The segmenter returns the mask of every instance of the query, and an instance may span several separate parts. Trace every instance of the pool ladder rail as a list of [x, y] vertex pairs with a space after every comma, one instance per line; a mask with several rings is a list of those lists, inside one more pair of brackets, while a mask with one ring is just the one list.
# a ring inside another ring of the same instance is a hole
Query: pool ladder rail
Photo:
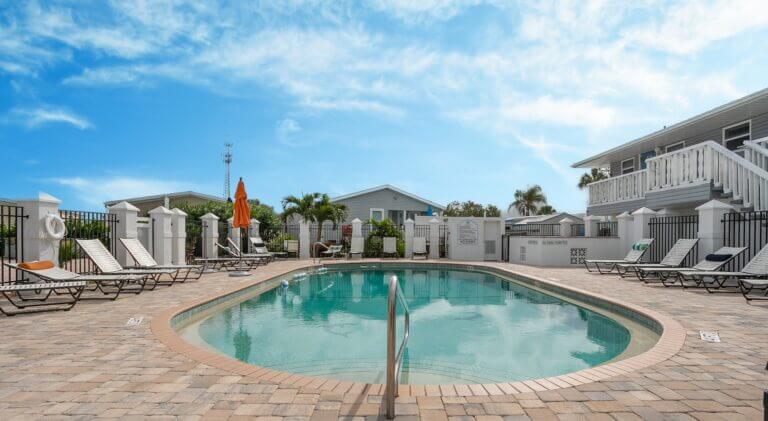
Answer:
[[[387, 355], [385, 401], [386, 407], [386, 415], [389, 420], [395, 418], [395, 400], [398, 394], [398, 388], [403, 356], [409, 337], [409, 309], [398, 282], [397, 276], [392, 276], [389, 281], [387, 323]], [[396, 343], [396, 308], [399, 301], [404, 310], [404, 329], [402, 341], [397, 353], [395, 353]]]

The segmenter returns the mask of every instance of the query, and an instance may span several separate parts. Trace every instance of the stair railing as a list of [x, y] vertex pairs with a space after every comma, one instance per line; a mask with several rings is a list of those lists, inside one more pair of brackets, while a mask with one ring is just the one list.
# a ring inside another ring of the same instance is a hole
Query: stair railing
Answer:
[[768, 171], [768, 136], [763, 138], [744, 142], [744, 158], [746, 159], [760, 168]]

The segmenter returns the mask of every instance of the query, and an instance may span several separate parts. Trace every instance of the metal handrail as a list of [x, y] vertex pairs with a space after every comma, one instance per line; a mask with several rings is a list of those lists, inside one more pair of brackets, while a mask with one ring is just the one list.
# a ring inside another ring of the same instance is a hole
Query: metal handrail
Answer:
[[[386, 373], [387, 377], [385, 393], [387, 418], [392, 419], [395, 417], [395, 399], [398, 394], [398, 386], [402, 360], [405, 348], [407, 344], [409, 336], [409, 309], [398, 283], [397, 276], [392, 276], [389, 281], [387, 325], [387, 366]], [[396, 337], [396, 308], [398, 300], [404, 310], [404, 331], [402, 341], [398, 351], [395, 355]]]

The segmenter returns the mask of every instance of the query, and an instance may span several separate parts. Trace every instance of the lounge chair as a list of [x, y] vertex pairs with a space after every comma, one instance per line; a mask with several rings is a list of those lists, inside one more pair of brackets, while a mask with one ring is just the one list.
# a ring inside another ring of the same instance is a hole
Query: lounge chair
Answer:
[[230, 238], [227, 238], [228, 249], [231, 255], [235, 257], [240, 257], [250, 259], [258, 259], [258, 264], [266, 264], [271, 260], [272, 256], [268, 253], [264, 254], [260, 253], [246, 253], [242, 252], [238, 245]]
[[359, 255], [362, 259], [364, 252], [364, 239], [361, 237], [352, 237], [350, 243], [350, 249], [347, 255], [348, 258], [350, 258], [354, 255]]
[[661, 283], [667, 287], [676, 285], [678, 282], [678, 276], [680, 272], [689, 271], [697, 272], [698, 271], [718, 271], [736, 257], [747, 249], [744, 247], [722, 247], [712, 254], [725, 257], [719, 259], [705, 258], [692, 267], [676, 267], [672, 268], [666, 267], [654, 267], [638, 268], [638, 276], [647, 284], [654, 283]]
[[[103, 296], [89, 297], [81, 297], [77, 294], [77, 299], [105, 299], [116, 300], [120, 294], [125, 292], [138, 294], [146, 287], [147, 275], [96, 274], [90, 274], [82, 275], [58, 267], [54, 267], [43, 269], [34, 269], [21, 267], [17, 264], [5, 263], [9, 267], [21, 271], [38, 278], [46, 285], [56, 286], [61, 283], [78, 282], [84, 282], [89, 291], [97, 291], [101, 292]], [[25, 299], [20, 294], [18, 298]]]
[[640, 270], [645, 270], [657, 268], [672, 268], [681, 266], [686, 258], [697, 245], [698, 239], [678, 239], [664, 257], [661, 262], [657, 264], [629, 263], [621, 263], [617, 265], [617, 272], [623, 277], [632, 274], [642, 279]]
[[[211, 259], [204, 259], [210, 262], [216, 262], [220, 263], [220, 268], [227, 270], [237, 270], [243, 263], [250, 269], [259, 266], [262, 262], [262, 258], [258, 257], [250, 257], [246, 255], [240, 256], [238, 252], [234, 250], [229, 246], [224, 246], [217, 242], [216, 246], [225, 253], [225, 256]], [[202, 258], [200, 261], [204, 261]]]
[[[145, 269], [123, 268], [120, 264], [99, 239], [76, 239], [78, 246], [85, 252], [88, 257], [96, 266], [100, 273], [110, 275], [138, 275], [146, 277], [146, 280], [153, 280], [152, 286], [146, 289], [153, 290], [158, 284], [163, 284], [170, 285], [174, 283], [172, 275], [176, 270], [164, 269]], [[171, 276], [171, 281], [160, 281], [161, 275], [167, 275]]]
[[160, 269], [173, 270], [176, 272], [170, 275], [174, 281], [182, 283], [189, 279], [199, 279], [202, 275], [204, 269], [204, 265], [159, 265], [138, 239], [127, 239], [119, 238], [120, 242], [136, 263], [138, 269]]
[[716, 271], [682, 271], [678, 272], [678, 279], [683, 287], [688, 288], [704, 288], [711, 293], [717, 291], [740, 292], [740, 286], [738, 282], [731, 286], [726, 285], [728, 280], [741, 278], [750, 279], [768, 278], [768, 243], [739, 271], [726, 272]]
[[417, 256], [421, 256], [427, 259], [428, 255], [426, 247], [426, 238], [422, 237], [413, 237], [413, 246], [412, 257], [414, 260]]
[[286, 256], [291, 255], [289, 254], [294, 254], [298, 260], [300, 258], [299, 241], [297, 240], [285, 240], [284, 244]]
[[[0, 313], [8, 316], [47, 311], [68, 311], [76, 304], [80, 296], [86, 285], [84, 281], [75, 281], [71, 282], [0, 285], [0, 292], [12, 306], [18, 310], [5, 308], [0, 304]], [[54, 291], [59, 295], [65, 293], [72, 298], [62, 300], [55, 300], [49, 301], [50, 297]], [[38, 295], [33, 298], [29, 298], [21, 299], [23, 292], [31, 291]]]
[[[619, 260], [603, 259], [593, 259], [584, 261], [584, 265], [588, 272], [597, 272], [601, 274], [605, 274], [610, 273], [617, 269], [619, 264], [627, 264], [638, 263], [654, 241], [654, 239], [642, 239], [633, 245], [627, 254], [624, 259]], [[594, 266], [593, 270], [590, 268], [590, 264]]]
[[[748, 278], [746, 279], [739, 279], [738, 282], [739, 289], [742, 294], [748, 303], [754, 300], [757, 301], [768, 301], [768, 279], [760, 279]], [[757, 295], [757, 292], [762, 292], [762, 295]]]
[[343, 255], [343, 246], [341, 245], [331, 245], [325, 250], [321, 252], [323, 258], [335, 258], [338, 256]]
[[397, 237], [383, 237], [382, 257], [386, 257], [388, 256], [396, 258], [398, 257], [397, 246], [396, 248], [397, 241]]
[[276, 256], [275, 253], [269, 251], [261, 238], [262, 237], [249, 237], [252, 246], [255, 254], [260, 255], [266, 256], [267, 260], [270, 261], [274, 260]]

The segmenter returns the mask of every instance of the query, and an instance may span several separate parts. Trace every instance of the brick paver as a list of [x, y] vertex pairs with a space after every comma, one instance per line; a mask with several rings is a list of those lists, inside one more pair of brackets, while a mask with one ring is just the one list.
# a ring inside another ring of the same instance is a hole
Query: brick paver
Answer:
[[[0, 416], [1, 420], [122, 418], [127, 419], [204, 419], [208, 420], [267, 419], [316, 420], [377, 418], [381, 410], [381, 387], [363, 387], [344, 382], [318, 382], [310, 378], [252, 369], [246, 374], [220, 368], [227, 364], [211, 361], [212, 366], [168, 348], [150, 329], [151, 318], [177, 306], [309, 264], [286, 260], [255, 269], [253, 278], [230, 278], [225, 274], [206, 275], [200, 280], [123, 298], [113, 302], [80, 302], [72, 311], [0, 318], [3, 339], [0, 343]], [[683, 348], [668, 360], [592, 382], [572, 375], [545, 382], [517, 382], [501, 385], [412, 386], [405, 388], [396, 407], [402, 418], [466, 420], [674, 419], [721, 420], [762, 419], [762, 390], [768, 389], [768, 373], [764, 370], [768, 355], [768, 306], [748, 306], [740, 296], [655, 287], [611, 276], [592, 275], [578, 269], [549, 269], [492, 263], [496, 266], [611, 297], [653, 310], [678, 321], [688, 333]], [[706, 343], [697, 338], [699, 329], [719, 331], [722, 343]], [[139, 327], [126, 327], [129, 317], [145, 317]]]

